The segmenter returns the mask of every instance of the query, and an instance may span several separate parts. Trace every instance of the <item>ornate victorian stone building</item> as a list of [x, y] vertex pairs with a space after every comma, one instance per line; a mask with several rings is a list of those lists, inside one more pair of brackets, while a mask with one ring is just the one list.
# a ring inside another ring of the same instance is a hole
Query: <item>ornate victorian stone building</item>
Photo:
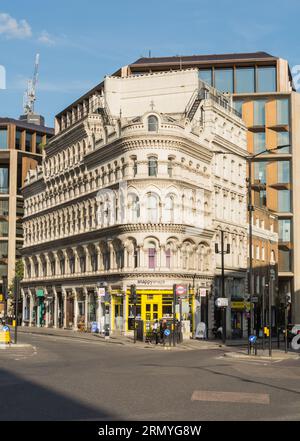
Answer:
[[[92, 322], [97, 322], [101, 332], [108, 323], [112, 332], [128, 332], [131, 328], [132, 305], [129, 300], [130, 285], [136, 284], [138, 299], [137, 312], [145, 322], [172, 316], [172, 284], [185, 284], [188, 288], [188, 297], [182, 301], [180, 311], [182, 317], [191, 321], [191, 332], [195, 333], [200, 321], [204, 321], [211, 331], [217, 317], [214, 304], [220, 286], [221, 258], [215, 254], [215, 242], [220, 241], [220, 230], [225, 231], [225, 246], [230, 243], [230, 252], [225, 259], [225, 271], [231, 282], [226, 291], [230, 306], [231, 299], [244, 300], [247, 260], [246, 192], [245, 183], [246, 129], [238, 113], [231, 107], [230, 97], [222, 95], [199, 80], [196, 69], [121, 78], [110, 77], [55, 117], [56, 133], [45, 148], [42, 166], [29, 173], [23, 190], [25, 202], [24, 230], [25, 242], [23, 251], [25, 271], [22, 290], [24, 324], [71, 328], [90, 327]], [[231, 332], [231, 307], [227, 311], [227, 329]], [[109, 296], [103, 296], [102, 285]]]

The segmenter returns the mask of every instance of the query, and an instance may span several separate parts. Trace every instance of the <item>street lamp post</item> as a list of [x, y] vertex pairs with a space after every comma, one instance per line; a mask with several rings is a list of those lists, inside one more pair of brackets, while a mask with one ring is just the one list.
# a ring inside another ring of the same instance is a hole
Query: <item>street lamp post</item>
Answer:
[[253, 216], [252, 215], [254, 208], [252, 200], [252, 163], [254, 159], [263, 154], [268, 153], [279, 150], [286, 147], [290, 147], [290, 144], [285, 144], [272, 149], [266, 149], [255, 154], [247, 157], [246, 158], [248, 165], [248, 207], [249, 219], [248, 217], [249, 225], [249, 280], [250, 302], [250, 331], [252, 336], [254, 332], [254, 315], [253, 292], [253, 276], [252, 249], [253, 239], [252, 220]]
[[[224, 248], [224, 232], [225, 231], [221, 230], [221, 250], [219, 251], [217, 242], [215, 245], [215, 253], [217, 254], [221, 254], [221, 276], [222, 298], [225, 298], [225, 274], [224, 255], [230, 253], [230, 246], [228, 243], [225, 251]], [[225, 344], [226, 338], [226, 307], [222, 307], [222, 338], [223, 344]]]

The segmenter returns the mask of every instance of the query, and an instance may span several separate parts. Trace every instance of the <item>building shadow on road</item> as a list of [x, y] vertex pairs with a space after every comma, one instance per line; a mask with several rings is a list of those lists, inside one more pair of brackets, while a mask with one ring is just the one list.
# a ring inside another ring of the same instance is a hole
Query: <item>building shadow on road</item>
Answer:
[[81, 402], [77, 400], [23, 378], [4, 369], [0, 369], [0, 421], [39, 421], [43, 420], [54, 421], [94, 420], [95, 421], [120, 419], [119, 417], [99, 408], [98, 405], [94, 407]]

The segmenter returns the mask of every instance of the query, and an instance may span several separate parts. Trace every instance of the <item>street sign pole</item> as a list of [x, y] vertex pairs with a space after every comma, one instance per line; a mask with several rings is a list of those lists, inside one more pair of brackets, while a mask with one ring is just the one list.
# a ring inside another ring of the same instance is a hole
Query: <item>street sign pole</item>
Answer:
[[7, 280], [7, 276], [2, 276], [2, 288], [4, 299], [4, 318], [6, 323], [7, 317], [7, 310], [8, 294], [7, 289], [8, 291]]
[[285, 353], [289, 352], [288, 351], [288, 337], [287, 333], [288, 317], [288, 303], [286, 297], [285, 300]]
[[14, 343], [17, 344], [17, 331], [18, 309], [19, 295], [20, 285], [20, 281], [18, 277], [16, 276], [14, 280], [14, 294], [15, 298], [14, 313], [15, 322], [14, 337]]
[[172, 333], [173, 341], [173, 346], [175, 347], [176, 344], [175, 339], [175, 334], [176, 316], [176, 284], [174, 284], [173, 287], [173, 335]]
[[269, 306], [268, 304], [269, 310], [269, 355], [271, 358], [272, 354], [272, 304], [271, 300], [272, 288], [272, 279], [270, 276], [269, 281]]

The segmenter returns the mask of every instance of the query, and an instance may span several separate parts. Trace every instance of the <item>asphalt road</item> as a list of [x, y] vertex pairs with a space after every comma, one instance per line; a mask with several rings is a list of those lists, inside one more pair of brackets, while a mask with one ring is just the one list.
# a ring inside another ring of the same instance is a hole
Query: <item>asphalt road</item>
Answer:
[[0, 350], [0, 420], [182, 420], [300, 420], [300, 362], [296, 360], [289, 360], [282, 362], [248, 361], [223, 358], [222, 350], [155, 351], [157, 350], [77, 340], [51, 336], [21, 335], [19, 341], [32, 344], [35, 348], [25, 348]]

